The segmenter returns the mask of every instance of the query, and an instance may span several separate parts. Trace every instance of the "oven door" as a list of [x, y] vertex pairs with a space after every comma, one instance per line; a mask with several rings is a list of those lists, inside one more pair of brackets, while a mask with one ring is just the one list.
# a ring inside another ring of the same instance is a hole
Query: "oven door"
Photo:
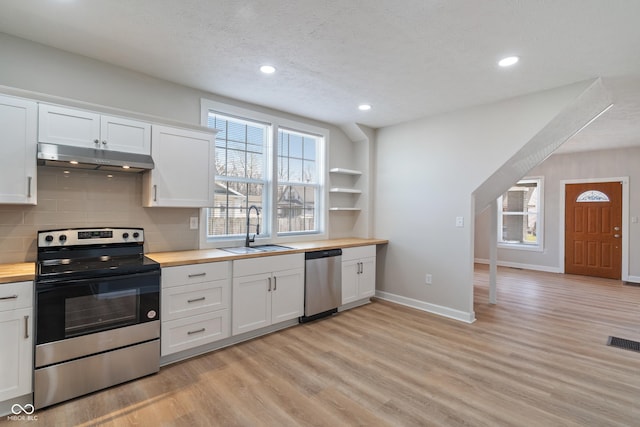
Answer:
[[40, 345], [110, 330], [159, 320], [160, 270], [120, 276], [105, 277], [94, 279], [72, 280], [50, 284], [36, 283], [36, 344]]

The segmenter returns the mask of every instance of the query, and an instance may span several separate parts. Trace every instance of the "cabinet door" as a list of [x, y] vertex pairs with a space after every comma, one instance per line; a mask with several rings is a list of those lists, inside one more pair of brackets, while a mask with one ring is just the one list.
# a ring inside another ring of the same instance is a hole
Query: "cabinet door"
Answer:
[[103, 149], [133, 153], [146, 154], [151, 154], [151, 124], [147, 123], [123, 118], [107, 116], [101, 116], [101, 132], [100, 130], [101, 145]]
[[342, 260], [342, 304], [346, 304], [353, 301], [357, 301], [358, 297], [359, 260], [352, 260], [346, 261]]
[[375, 257], [371, 258], [365, 258], [359, 261], [361, 262], [360, 270], [361, 272], [359, 276], [358, 283], [358, 299], [371, 297], [375, 295], [375, 272], [376, 266]]
[[152, 154], [155, 164], [155, 168], [145, 174], [143, 200], [144, 206], [193, 207], [208, 207], [213, 205], [213, 162], [214, 137], [212, 133], [200, 132], [154, 125], [152, 129]]
[[99, 148], [100, 134], [100, 115], [89, 111], [79, 110], [44, 104], [39, 104], [39, 110], [38, 141], [47, 143], [76, 146], [92, 148]]
[[286, 271], [274, 272], [272, 280], [272, 315], [271, 319], [273, 324], [299, 317], [304, 314], [304, 269], [295, 269]]
[[270, 291], [271, 274], [266, 273], [233, 278], [232, 311], [232, 335], [236, 335], [271, 325], [271, 297], [272, 291]]
[[36, 161], [37, 139], [37, 106], [35, 102], [9, 97], [0, 96], [0, 203], [36, 204]]
[[0, 340], [3, 344], [0, 351], [2, 363], [0, 363], [0, 402], [26, 394], [32, 393], [32, 372], [33, 368], [32, 355], [33, 350], [32, 331], [32, 307], [0, 312]]

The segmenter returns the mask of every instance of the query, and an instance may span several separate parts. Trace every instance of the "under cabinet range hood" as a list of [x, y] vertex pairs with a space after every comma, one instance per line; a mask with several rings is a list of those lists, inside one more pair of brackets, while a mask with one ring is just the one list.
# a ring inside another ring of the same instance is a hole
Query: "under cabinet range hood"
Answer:
[[51, 144], [45, 143], [38, 143], [38, 151], [37, 156], [39, 165], [96, 170], [131, 172], [141, 172], [153, 169], [154, 165], [152, 157], [148, 155], [82, 147]]

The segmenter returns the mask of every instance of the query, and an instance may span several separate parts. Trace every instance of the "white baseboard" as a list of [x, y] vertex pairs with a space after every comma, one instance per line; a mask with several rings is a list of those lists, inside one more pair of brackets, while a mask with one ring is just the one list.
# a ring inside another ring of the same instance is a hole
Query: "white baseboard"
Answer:
[[634, 283], [640, 283], [640, 276], [629, 276], [627, 280], [626, 281]]
[[383, 291], [376, 290], [376, 297], [388, 301], [438, 315], [467, 323], [471, 323], [475, 322], [475, 312], [466, 312], [439, 305], [429, 303], [419, 300], [398, 295]]
[[[499, 266], [522, 269], [555, 273], [561, 273], [560, 268], [556, 267], [545, 266], [529, 264], [518, 263], [503, 261], [498, 261], [495, 263]], [[484, 264], [489, 264], [491, 260], [476, 258], [474, 260], [475, 263]]]

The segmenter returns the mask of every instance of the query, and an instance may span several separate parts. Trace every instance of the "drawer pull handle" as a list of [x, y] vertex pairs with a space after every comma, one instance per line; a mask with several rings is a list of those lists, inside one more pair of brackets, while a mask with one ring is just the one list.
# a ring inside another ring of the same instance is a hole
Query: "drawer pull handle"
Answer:
[[190, 278], [198, 277], [202, 277], [206, 275], [206, 273], [204, 272], [200, 273], [190, 274], [187, 276]]
[[25, 315], [24, 317], [25, 323], [25, 333], [24, 338], [27, 339], [29, 338], [29, 315]]
[[10, 296], [0, 297], [0, 300], [4, 300], [17, 299], [18, 297], [18, 295], [14, 295]]
[[189, 303], [191, 303], [201, 301], [203, 301], [207, 298], [203, 296], [203, 297], [196, 298], [194, 299], [190, 299], [186, 301]]
[[204, 328], [203, 328], [196, 330], [192, 331], [188, 331], [187, 334], [190, 335], [191, 335], [204, 332], [206, 329]]

